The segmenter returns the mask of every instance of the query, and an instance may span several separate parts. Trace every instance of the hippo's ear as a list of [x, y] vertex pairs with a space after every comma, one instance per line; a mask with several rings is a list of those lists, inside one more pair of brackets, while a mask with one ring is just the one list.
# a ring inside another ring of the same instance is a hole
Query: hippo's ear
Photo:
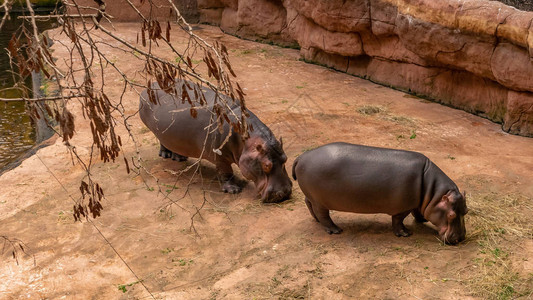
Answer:
[[283, 141], [281, 135], [279, 140], [280, 142], [280, 146], [282, 150], [283, 148]]
[[448, 204], [450, 201], [450, 196], [449, 198], [448, 194], [446, 194], [442, 196], [442, 201], [446, 204]]
[[464, 208], [464, 214], [467, 214], [468, 212], [468, 207], [466, 205], [466, 190], [463, 191]]
[[442, 196], [441, 201], [438, 202], [437, 207], [445, 211], [451, 210], [450, 209], [452, 206], [452, 200], [449, 194], [446, 194]]

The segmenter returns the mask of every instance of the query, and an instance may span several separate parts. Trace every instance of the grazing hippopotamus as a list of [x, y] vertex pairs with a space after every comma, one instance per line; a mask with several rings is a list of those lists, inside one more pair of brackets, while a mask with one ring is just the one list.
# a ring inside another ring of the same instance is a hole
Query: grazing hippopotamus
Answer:
[[455, 183], [424, 155], [416, 152], [389, 149], [342, 143], [331, 143], [307, 152], [298, 157], [293, 164], [293, 178], [298, 180], [301, 189], [305, 196], [305, 201], [312, 216], [323, 225], [328, 233], [341, 233], [342, 229], [336, 226], [330, 218], [329, 210], [363, 213], [385, 213], [391, 215], [393, 231], [397, 236], [407, 237], [412, 233], [404, 226], [403, 220], [410, 212], [419, 223], [428, 220], [436, 226], [442, 241], [451, 244], [455, 244], [465, 239], [464, 216], [467, 212], [465, 196], [460, 193]]
[[[215, 95], [213, 91], [206, 88], [201, 88], [207, 103], [202, 106], [195, 106], [196, 116], [191, 115], [191, 107], [189, 103], [181, 98], [183, 85], [183, 81], [176, 81], [176, 96], [163, 92], [157, 83], [152, 84], [152, 96], [157, 104], [152, 103], [149, 98], [147, 89], [142, 92], [140, 98], [140, 117], [147, 127], [153, 132], [160, 142], [160, 156], [181, 161], [185, 160], [189, 157], [201, 157], [215, 164], [223, 191], [229, 193], [239, 193], [242, 189], [234, 175], [231, 166], [233, 162], [238, 165], [244, 177], [254, 182], [258, 193], [263, 202], [279, 202], [289, 198], [292, 191], [292, 183], [286, 171], [285, 164], [287, 158], [282, 147], [282, 140], [278, 141], [268, 127], [251, 112], [247, 111], [249, 115], [247, 121], [253, 128], [249, 133], [249, 137], [245, 139], [228, 124], [224, 122], [222, 133], [216, 128], [216, 117], [212, 111]], [[186, 88], [190, 99], [195, 99], [192, 83], [188, 82]], [[236, 104], [231, 107], [237, 116], [241, 116], [241, 107]], [[228, 96], [223, 95], [228, 103], [232, 103]], [[208, 126], [213, 122], [215, 126]], [[231, 119], [236, 120], [231, 116], [227, 116]], [[228, 134], [231, 129], [231, 133], [228, 139]], [[225, 142], [224, 146], [220, 147]]]

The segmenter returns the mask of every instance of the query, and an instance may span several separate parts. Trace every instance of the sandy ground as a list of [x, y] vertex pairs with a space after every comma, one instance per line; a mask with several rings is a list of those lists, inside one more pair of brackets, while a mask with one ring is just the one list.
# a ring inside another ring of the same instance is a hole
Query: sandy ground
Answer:
[[[80, 167], [72, 165], [70, 156], [60, 139], [0, 177], [0, 234], [24, 241], [35, 258], [20, 256], [18, 266], [6, 249], [0, 259], [0, 298], [59, 299], [142, 299], [154, 297], [159, 299], [407, 299], [531, 298], [533, 290], [533, 244], [531, 237], [533, 182], [533, 139], [509, 135], [501, 131], [499, 125], [461, 111], [440, 105], [351, 76], [299, 61], [298, 51], [241, 40], [223, 34], [216, 28], [203, 25], [197, 33], [226, 44], [239, 80], [247, 93], [248, 105], [285, 143], [289, 171], [295, 158], [306, 150], [325, 143], [339, 141], [419, 151], [429, 157], [469, 194], [470, 214], [466, 216], [467, 240], [457, 246], [441, 245], [432, 226], [416, 224], [410, 215], [404, 223], [415, 232], [410, 238], [398, 238], [392, 233], [390, 215], [367, 215], [333, 212], [331, 217], [345, 231], [339, 235], [328, 235], [310, 216], [296, 182], [291, 200], [277, 205], [262, 205], [255, 197], [252, 182], [238, 196], [220, 193], [213, 167], [206, 163], [202, 168], [202, 177], [193, 177], [190, 196], [180, 197], [192, 175], [186, 174], [177, 179], [171, 174], [193, 163], [164, 160], [157, 156], [158, 142], [135, 115], [131, 121], [147, 169], [159, 178], [163, 193], [177, 183], [171, 197], [180, 201], [170, 207], [153, 179], [143, 174], [150, 188], [146, 187], [141, 177], [126, 173], [123, 163], [96, 163], [92, 173], [106, 191], [103, 214], [93, 222], [73, 222], [71, 198], [79, 198], [79, 182], [83, 175]], [[89, 152], [89, 128], [78, 115], [77, 134], [73, 142], [82, 156]], [[142, 68], [141, 63], [132, 63], [114, 49], [108, 49], [119, 65], [132, 74]], [[120, 36], [135, 42], [137, 25], [115, 24]], [[134, 114], [138, 104], [136, 92], [126, 91], [126, 113]], [[107, 84], [118, 83], [109, 96], [117, 98], [121, 91], [118, 77], [110, 73], [106, 75]], [[485, 223], [501, 228], [501, 235], [487, 235]], [[127, 140], [124, 147], [127, 156], [135, 155], [133, 143]], [[56, 43], [54, 55], [59, 58], [67, 54]], [[516, 232], [508, 229], [508, 219], [520, 225]], [[191, 229], [191, 216], [201, 206], [200, 213], [193, 218], [195, 230]], [[97, 227], [117, 252], [97, 233]]]

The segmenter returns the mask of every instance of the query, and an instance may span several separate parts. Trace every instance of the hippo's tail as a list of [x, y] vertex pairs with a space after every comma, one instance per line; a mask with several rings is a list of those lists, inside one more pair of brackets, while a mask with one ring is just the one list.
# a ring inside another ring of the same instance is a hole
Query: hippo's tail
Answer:
[[295, 169], [298, 163], [299, 157], [297, 157], [294, 162], [292, 168], [292, 176], [294, 180], [297, 180], [296, 173], [295, 174]]

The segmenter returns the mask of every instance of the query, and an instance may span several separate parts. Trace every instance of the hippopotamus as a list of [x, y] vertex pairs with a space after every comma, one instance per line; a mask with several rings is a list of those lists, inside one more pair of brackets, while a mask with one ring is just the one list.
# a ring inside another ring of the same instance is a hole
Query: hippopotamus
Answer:
[[456, 184], [440, 169], [423, 154], [415, 152], [366, 146], [338, 142], [325, 145], [306, 152], [296, 159], [292, 167], [293, 178], [298, 181], [300, 187], [305, 196], [305, 201], [311, 215], [331, 234], [339, 234], [343, 230], [334, 224], [329, 214], [330, 210], [361, 213], [384, 213], [392, 216], [392, 227], [395, 235], [401, 237], [411, 236], [411, 232], [403, 225], [404, 218], [411, 212], [418, 222], [424, 222], [428, 220], [435, 225], [442, 241], [449, 244], [455, 244], [465, 239], [464, 215], [468, 212], [464, 194], [460, 193]]
[[[140, 96], [140, 105], [139, 112], [141, 120], [155, 135], [160, 143], [160, 157], [183, 161], [190, 157], [203, 158], [215, 164], [222, 189], [225, 193], [239, 193], [242, 189], [240, 182], [233, 174], [232, 166], [233, 162], [238, 165], [243, 176], [255, 183], [256, 190], [263, 202], [280, 202], [290, 197], [292, 190], [292, 184], [285, 167], [287, 157], [283, 150], [282, 139], [278, 141], [270, 129], [254, 114], [248, 110], [245, 115], [248, 115], [247, 121], [250, 125], [249, 136], [245, 138], [225, 121], [221, 130], [217, 129], [217, 123], [212, 126], [214, 114], [213, 110], [216, 94], [210, 89], [203, 87], [201, 91], [205, 97], [206, 103], [202, 106], [195, 106], [195, 116], [191, 112], [191, 105], [182, 98], [184, 88], [191, 99], [196, 99], [192, 82], [175, 81], [175, 95], [170, 94], [162, 90], [156, 82], [152, 84], [150, 93], [153, 100], [149, 99], [148, 90], [144, 90]], [[241, 116], [241, 108], [238, 101], [230, 106], [236, 116]], [[219, 95], [219, 97], [226, 97], [227, 103], [233, 103], [227, 95]], [[236, 117], [228, 116], [234, 122]]]

